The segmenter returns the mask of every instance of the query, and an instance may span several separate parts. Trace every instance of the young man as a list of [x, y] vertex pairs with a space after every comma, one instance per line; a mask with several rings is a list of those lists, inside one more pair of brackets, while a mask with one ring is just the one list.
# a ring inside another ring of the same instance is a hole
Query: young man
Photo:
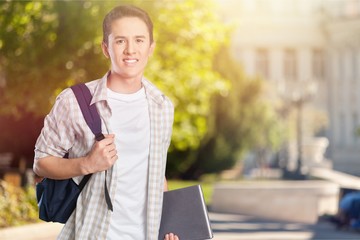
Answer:
[[[76, 208], [57, 239], [85, 239], [158, 240], [163, 191], [167, 188], [165, 176], [166, 157], [171, 138], [174, 110], [171, 101], [143, 76], [148, 59], [154, 51], [153, 28], [152, 22], [146, 12], [134, 6], [118, 6], [108, 13], [103, 21], [103, 36], [102, 49], [105, 56], [110, 59], [111, 69], [103, 78], [86, 83], [93, 96], [91, 104], [95, 104], [102, 119], [102, 130], [106, 138], [98, 142], [95, 141], [93, 134], [85, 122], [72, 90], [66, 89], [58, 96], [55, 105], [44, 121], [44, 126], [35, 146], [34, 172], [40, 176], [56, 179], [74, 178], [79, 183], [83, 175], [94, 173], [78, 198]], [[113, 205], [113, 211], [109, 210], [105, 196], [105, 182]], [[178, 240], [177, 236], [171, 233], [163, 237], [168, 240]], [[62, 158], [68, 151], [69, 159]]]

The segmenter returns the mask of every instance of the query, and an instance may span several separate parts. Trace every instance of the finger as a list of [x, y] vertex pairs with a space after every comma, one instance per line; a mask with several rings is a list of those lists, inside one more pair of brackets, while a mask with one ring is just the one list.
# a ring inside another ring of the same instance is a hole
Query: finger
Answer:
[[100, 146], [108, 146], [112, 144], [114, 144], [114, 138], [104, 138], [104, 139], [98, 142]]
[[116, 155], [117, 153], [117, 152], [116, 148], [108, 148], [107, 151], [112, 155]]
[[117, 157], [117, 150], [113, 150], [109, 152], [110, 159], [111, 158]]
[[172, 233], [170, 233], [169, 236], [169, 240], [179, 240], [178, 236]]
[[169, 240], [169, 234], [166, 234], [164, 240]]
[[103, 139], [98, 142], [100, 142], [104, 143], [109, 144], [109, 142], [113, 142], [115, 138], [115, 134], [104, 134], [104, 138]]
[[101, 146], [104, 152], [108, 153], [116, 151], [116, 147], [114, 143], [107, 145], [103, 145]]
[[114, 138], [115, 136], [115, 134], [104, 134], [104, 137], [107, 138]]

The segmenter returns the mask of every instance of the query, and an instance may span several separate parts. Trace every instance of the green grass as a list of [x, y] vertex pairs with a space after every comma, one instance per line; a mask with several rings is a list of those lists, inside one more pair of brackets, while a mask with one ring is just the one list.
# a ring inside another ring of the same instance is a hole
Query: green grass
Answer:
[[201, 185], [201, 186], [204, 196], [205, 201], [208, 206], [211, 204], [211, 199], [213, 191], [213, 184], [208, 182], [187, 181], [176, 180], [168, 180], [168, 186], [169, 190], [173, 190], [177, 189], [191, 186], [196, 185]]

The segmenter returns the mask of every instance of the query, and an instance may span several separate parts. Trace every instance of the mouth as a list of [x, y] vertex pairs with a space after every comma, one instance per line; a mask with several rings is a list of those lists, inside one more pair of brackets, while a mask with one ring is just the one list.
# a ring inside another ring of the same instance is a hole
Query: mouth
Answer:
[[126, 63], [132, 64], [137, 62], [140, 60], [136, 59], [124, 59], [123, 61]]

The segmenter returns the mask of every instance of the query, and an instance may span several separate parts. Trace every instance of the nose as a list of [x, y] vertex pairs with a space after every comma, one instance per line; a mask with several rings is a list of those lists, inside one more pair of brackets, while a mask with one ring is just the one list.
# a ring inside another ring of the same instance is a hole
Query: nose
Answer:
[[133, 45], [133, 43], [129, 41], [126, 46], [124, 50], [124, 53], [128, 55], [131, 54], [135, 53], [134, 43]]

